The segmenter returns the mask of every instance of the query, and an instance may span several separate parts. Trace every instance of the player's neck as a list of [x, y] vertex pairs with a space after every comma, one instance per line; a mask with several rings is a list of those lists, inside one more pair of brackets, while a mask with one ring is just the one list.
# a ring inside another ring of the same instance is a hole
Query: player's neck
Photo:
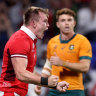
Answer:
[[72, 32], [67, 34], [61, 33], [61, 39], [64, 40], [68, 40], [73, 37], [73, 36], [75, 33], [76, 32]]
[[35, 34], [35, 30], [32, 26], [28, 25], [29, 26], [25, 26]]

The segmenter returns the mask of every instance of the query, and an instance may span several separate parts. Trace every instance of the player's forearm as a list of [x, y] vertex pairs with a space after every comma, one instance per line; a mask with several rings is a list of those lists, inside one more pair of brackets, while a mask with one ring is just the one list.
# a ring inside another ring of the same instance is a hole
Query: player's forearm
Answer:
[[58, 76], [53, 75], [47, 78], [48, 77], [43, 77], [42, 75], [42, 77], [34, 74], [26, 70], [22, 70], [24, 71], [18, 71], [18, 73], [16, 73], [17, 78], [21, 81], [23, 82], [30, 83], [38, 85], [41, 85], [47, 87], [52, 87], [50, 88], [56, 87], [57, 82], [59, 78], [58, 77]]
[[[49, 75], [42, 73], [41, 76], [44, 77], [49, 77]], [[42, 86], [37, 85], [37, 89], [39, 90], [43, 87]]]
[[72, 63], [63, 61], [62, 63], [62, 67], [63, 66], [70, 69], [71, 70], [81, 72], [86, 72], [84, 73], [88, 72], [89, 68], [89, 66], [90, 64], [86, 62], [84, 63], [79, 62], [81, 63]]
[[70, 69], [70, 70], [80, 72], [85, 72], [86, 73], [89, 69], [90, 64], [90, 60], [84, 59], [81, 60], [77, 63], [73, 62], [75, 63], [73, 63], [69, 61], [65, 61], [61, 60], [58, 56], [52, 56], [50, 59], [50, 63], [53, 65], [59, 66], [63, 66]]
[[41, 78], [41, 76], [39, 76], [26, 70], [22, 70], [24, 71], [19, 71], [16, 76], [17, 76], [18, 79], [23, 82], [35, 84], [37, 85], [40, 84]]
[[35, 71], [34, 70], [34, 74], [38, 76], [41, 76], [41, 74]]

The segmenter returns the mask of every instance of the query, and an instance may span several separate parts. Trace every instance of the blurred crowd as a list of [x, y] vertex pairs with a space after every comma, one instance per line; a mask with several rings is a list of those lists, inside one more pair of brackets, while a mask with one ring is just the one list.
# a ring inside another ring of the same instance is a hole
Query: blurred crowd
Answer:
[[96, 0], [0, 0], [0, 69], [1, 71], [3, 53], [4, 47], [10, 36], [19, 29], [23, 22], [22, 21], [23, 17], [23, 13], [25, 9], [29, 6], [36, 6], [46, 8], [50, 9], [49, 10], [49, 22], [50, 26], [48, 30], [45, 32], [45, 36], [44, 36], [43, 40], [38, 40], [37, 45], [37, 57], [38, 55], [37, 63], [36, 67], [38, 68], [42, 68], [45, 62], [46, 58], [46, 52], [48, 40], [54, 36], [58, 34], [59, 34], [58, 28], [56, 26], [56, 21], [55, 14], [58, 9], [65, 8], [69, 8], [75, 11], [77, 15], [76, 19], [77, 23], [76, 27], [75, 28], [75, 32], [78, 33], [85, 35], [89, 40], [91, 42], [92, 48], [93, 58], [92, 56], [92, 61], [91, 63], [89, 72], [86, 74], [84, 74], [84, 80], [85, 90], [86, 96], [96, 96], [96, 75], [95, 77], [96, 71], [96, 35]]

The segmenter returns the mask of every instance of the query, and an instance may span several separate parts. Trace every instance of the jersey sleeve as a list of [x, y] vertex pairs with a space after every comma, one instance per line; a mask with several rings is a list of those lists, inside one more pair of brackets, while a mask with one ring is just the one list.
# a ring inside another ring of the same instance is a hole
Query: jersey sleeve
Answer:
[[80, 61], [82, 59], [87, 59], [91, 60], [92, 56], [92, 48], [90, 42], [86, 39], [88, 38], [84, 38], [81, 43], [80, 46], [80, 52], [79, 50], [80, 54], [79, 52], [79, 57]]
[[15, 40], [11, 43], [10, 48], [10, 53], [11, 57], [22, 57], [27, 58], [29, 50], [30, 50], [30, 45], [28, 41], [28, 40], [21, 38], [19, 38]]

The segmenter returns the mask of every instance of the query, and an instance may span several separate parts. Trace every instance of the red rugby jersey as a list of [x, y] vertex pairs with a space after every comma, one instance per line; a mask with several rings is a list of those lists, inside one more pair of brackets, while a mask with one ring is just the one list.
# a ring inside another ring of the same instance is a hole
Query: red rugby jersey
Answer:
[[37, 58], [36, 51], [36, 40], [37, 40], [35, 35], [30, 30], [24, 26], [22, 26], [21, 29], [13, 34], [7, 43], [4, 50], [3, 60], [2, 71], [0, 81], [0, 91], [16, 92], [16, 93], [20, 94], [20, 96], [22, 96], [22, 94], [25, 96], [24, 94], [27, 94], [28, 88], [28, 84], [20, 81], [17, 79], [15, 74], [11, 60], [12, 57], [19, 57], [28, 59], [28, 64], [26, 69], [31, 72], [33, 72], [34, 67], [36, 63]]

